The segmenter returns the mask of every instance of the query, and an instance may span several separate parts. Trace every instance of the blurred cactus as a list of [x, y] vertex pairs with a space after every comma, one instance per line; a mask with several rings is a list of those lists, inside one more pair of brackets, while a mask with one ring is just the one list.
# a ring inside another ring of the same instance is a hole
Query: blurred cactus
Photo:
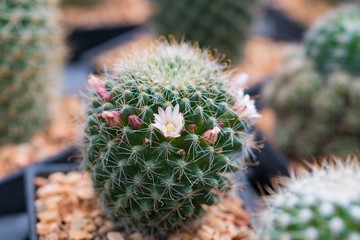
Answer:
[[0, 3], [0, 57], [0, 80], [1, 84], [0, 93], [0, 144], [9, 143], [16, 143], [26, 141], [37, 131], [42, 129], [46, 124], [49, 117], [47, 110], [47, 94], [55, 79], [59, 77], [64, 54], [62, 43], [62, 39], [63, 35], [56, 22], [56, 1], [44, 0], [21, 0], [17, 1], [5, 0]]
[[329, 13], [315, 24], [309, 31], [306, 37], [306, 51], [307, 55], [313, 62], [315, 67], [320, 74], [327, 76], [336, 71], [343, 71], [355, 76], [359, 76], [360, 74], [360, 9], [359, 5], [352, 4], [350, 5], [346, 5], [336, 10]]
[[[278, 145], [289, 157], [300, 158], [320, 155], [337, 154], [342, 155], [351, 152], [360, 152], [359, 130], [360, 126], [359, 121], [360, 110], [358, 103], [358, 98], [359, 92], [353, 89], [359, 89], [359, 79], [343, 72], [331, 74], [328, 78], [324, 78], [316, 73], [307, 59], [300, 55], [290, 57], [283, 69], [279, 74], [276, 80], [271, 83], [264, 93], [265, 98], [271, 108], [276, 112], [277, 118], [277, 134], [275, 135]], [[334, 142], [345, 147], [334, 147]]]
[[155, 17], [155, 21], [157, 25], [159, 33], [163, 35], [173, 35], [178, 39], [184, 38], [191, 41], [199, 41], [200, 46], [217, 48], [222, 53], [226, 54], [226, 57], [230, 58], [234, 61], [239, 60], [242, 56], [243, 48], [251, 29], [252, 24], [257, 5], [258, 0], [195, 0], [197, 1], [189, 0], [174, 1], [172, 0], [157, 0], [158, 6], [158, 12]]
[[[89, 83], [93, 88], [88, 108], [87, 125], [85, 129], [85, 164], [93, 179], [95, 190], [113, 218], [129, 232], [137, 231], [155, 235], [164, 235], [177, 229], [181, 229], [192, 224], [204, 211], [202, 205], [213, 205], [219, 201], [219, 195], [232, 187], [232, 181], [227, 174], [239, 169], [248, 153], [251, 135], [249, 131], [249, 120], [257, 115], [252, 101], [248, 102], [248, 95], [235, 97], [227, 92], [222, 83], [231, 78], [226, 65], [220, 64], [218, 58], [212, 58], [207, 50], [202, 50], [187, 43], [178, 43], [159, 40], [143, 50], [135, 49], [129, 56], [119, 59], [109, 73], [101, 77], [91, 76]], [[253, 111], [245, 115], [244, 109]], [[244, 102], [251, 105], [243, 106]]]
[[266, 209], [259, 214], [258, 218], [260, 222], [259, 231], [259, 239], [268, 240], [276, 240], [289, 239], [300, 240], [304, 239], [309, 240], [353, 240], [360, 239], [360, 168], [358, 159], [353, 159], [343, 164], [338, 160], [323, 163], [321, 168], [312, 167], [311, 172], [304, 171], [298, 171], [297, 175], [286, 180], [282, 178], [281, 185], [273, 195], [265, 200], [268, 206]]
[[66, 7], [71, 6], [82, 7], [91, 6], [101, 4], [109, 0], [60, 0], [62, 6]]

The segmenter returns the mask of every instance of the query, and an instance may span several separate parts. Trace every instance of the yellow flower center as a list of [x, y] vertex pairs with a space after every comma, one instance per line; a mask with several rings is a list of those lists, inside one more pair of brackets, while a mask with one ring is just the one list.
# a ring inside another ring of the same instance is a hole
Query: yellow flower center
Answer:
[[168, 123], [166, 126], [167, 133], [168, 132], [174, 132], [176, 128], [175, 127], [172, 123]]

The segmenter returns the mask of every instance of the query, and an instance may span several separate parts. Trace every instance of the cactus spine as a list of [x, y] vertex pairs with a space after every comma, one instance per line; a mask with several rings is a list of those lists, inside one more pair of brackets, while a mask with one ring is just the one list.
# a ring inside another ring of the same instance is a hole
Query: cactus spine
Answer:
[[163, 235], [189, 225], [203, 213], [202, 204], [213, 205], [219, 201], [219, 195], [232, 187], [232, 180], [225, 174], [237, 170], [242, 166], [248, 147], [246, 143], [250, 136], [247, 119], [238, 117], [236, 110], [240, 102], [225, 90], [222, 83], [230, 77], [225, 65], [217, 63], [219, 59], [211, 57], [206, 50], [202, 50], [187, 43], [178, 43], [159, 40], [143, 51], [135, 50], [127, 57], [120, 59], [110, 73], [100, 77], [92, 76], [89, 81], [93, 89], [87, 111], [88, 115], [85, 131], [85, 164], [92, 177], [95, 189], [113, 218], [129, 232], [138, 231], [155, 235]]
[[357, 159], [343, 163], [338, 160], [328, 162], [323, 164], [321, 168], [312, 167], [312, 172], [303, 171], [298, 173], [298, 176], [294, 176], [289, 179], [281, 181], [284, 187], [280, 186], [277, 192], [265, 200], [269, 207], [260, 213], [258, 219], [262, 227], [259, 233], [259, 238], [266, 240], [288, 239], [299, 240], [303, 239], [312, 240], [344, 240], [342, 239], [353, 240], [360, 239], [360, 188], [359, 184], [360, 178], [360, 167]]
[[183, 37], [188, 40], [195, 41], [199, 41], [200, 45], [206, 47], [211, 46], [218, 49], [222, 53], [233, 60], [239, 60], [242, 55], [243, 47], [251, 29], [253, 19], [257, 6], [257, 0], [199, 0], [195, 1], [189, 0], [176, 1], [168, 0], [157, 0], [158, 6], [158, 12], [155, 18], [159, 33], [165, 35], [171, 34], [179, 39]]
[[55, 78], [59, 77], [59, 72], [64, 54], [62, 44], [62, 34], [56, 23], [56, 1], [50, 1], [42, 0], [38, 1], [32, 0], [21, 0], [17, 1], [5, 0], [0, 3], [0, 25], [2, 26], [0, 32], [0, 79], [1, 83], [0, 94], [0, 144], [9, 143], [16, 143], [28, 140], [34, 132], [42, 129], [48, 120], [47, 105], [47, 92]]
[[346, 5], [336, 10], [331, 12], [317, 22], [308, 33], [306, 39], [306, 52], [308, 57], [313, 60], [315, 68], [323, 75], [328, 75], [336, 71], [344, 71], [355, 76], [360, 76], [360, 9], [359, 5], [352, 4], [350, 5]]

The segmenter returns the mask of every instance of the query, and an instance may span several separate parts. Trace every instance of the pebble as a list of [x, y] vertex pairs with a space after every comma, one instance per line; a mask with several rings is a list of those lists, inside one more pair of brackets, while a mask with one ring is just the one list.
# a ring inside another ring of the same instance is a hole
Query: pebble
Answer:
[[125, 240], [122, 234], [118, 232], [108, 232], [106, 236], [108, 240]]
[[[117, 231], [115, 226], [104, 214], [100, 203], [93, 192], [90, 176], [86, 173], [71, 172], [67, 174], [54, 174], [46, 181], [40, 180], [41, 184], [44, 183], [37, 191], [38, 198], [35, 202], [37, 216], [39, 221], [36, 226], [39, 239], [44, 240], [68, 239], [73, 240], [87, 239], [102, 240], [154, 240], [147, 236], [143, 236], [139, 233], [134, 233], [130, 235]], [[224, 199], [216, 206], [204, 206], [208, 214], [194, 224], [194, 229], [169, 236], [167, 240], [250, 240], [255, 239], [252, 230], [248, 228], [249, 222], [249, 218], [242, 206], [242, 200], [237, 197], [237, 195], [225, 194]]]

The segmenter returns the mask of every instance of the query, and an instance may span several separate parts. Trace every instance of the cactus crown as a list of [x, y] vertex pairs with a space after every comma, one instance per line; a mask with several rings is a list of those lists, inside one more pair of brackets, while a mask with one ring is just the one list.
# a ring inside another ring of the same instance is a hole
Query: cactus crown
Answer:
[[251, 136], [248, 119], [238, 116], [236, 110], [240, 107], [237, 99], [226, 91], [222, 83], [230, 77], [226, 64], [218, 63], [219, 59], [210, 55], [208, 51], [186, 43], [169, 42], [160, 39], [144, 50], [135, 49], [129, 56], [118, 60], [104, 76], [98, 77], [92, 76], [89, 81], [93, 88], [91, 102], [87, 111], [88, 115], [85, 141], [86, 145], [85, 164], [93, 179], [95, 189], [113, 218], [129, 231], [137, 231], [159, 235], [185, 227], [203, 213], [202, 204], [212, 205], [219, 201], [219, 195], [232, 187], [231, 179], [226, 174], [241, 168], [248, 148], [247, 141]]
[[281, 185], [286, 186], [278, 189], [277, 193], [265, 200], [269, 207], [262, 212], [259, 216], [259, 221], [263, 226], [260, 232], [261, 239], [306, 239], [311, 240], [315, 239], [319, 240], [332, 239], [336, 240], [349, 239], [360, 239], [360, 187], [359, 183], [360, 179], [360, 167], [358, 159], [349, 159], [345, 164], [339, 160], [324, 161], [321, 168], [313, 166], [310, 172], [304, 170], [300, 171], [289, 179], [281, 181]]
[[315, 67], [319, 73], [326, 76], [336, 71], [345, 71], [355, 76], [360, 76], [360, 70], [360, 9], [359, 5], [351, 4], [342, 7], [329, 13], [318, 21], [308, 32], [306, 38], [306, 51], [308, 56], [313, 62]]

